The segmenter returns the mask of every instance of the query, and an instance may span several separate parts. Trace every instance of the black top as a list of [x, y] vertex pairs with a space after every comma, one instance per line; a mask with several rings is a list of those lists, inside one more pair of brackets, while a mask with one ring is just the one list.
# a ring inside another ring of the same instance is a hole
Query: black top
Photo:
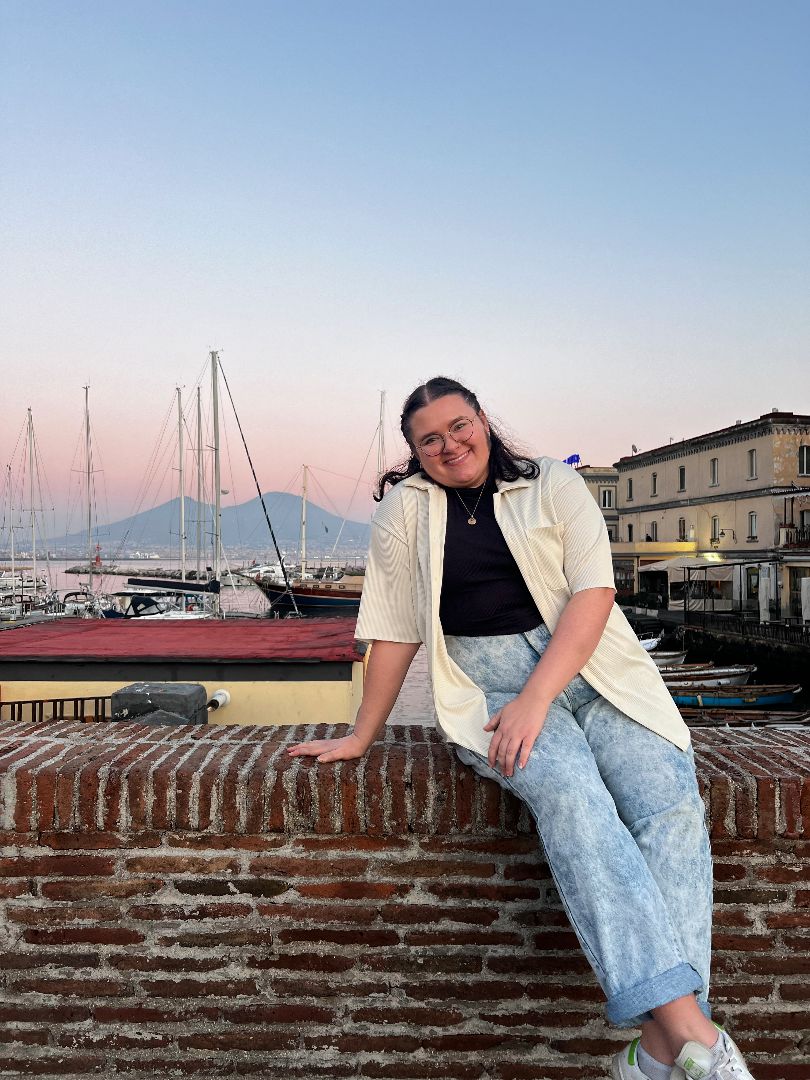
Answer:
[[[483, 490], [444, 488], [447, 499], [447, 524], [440, 609], [440, 619], [444, 633], [457, 636], [489, 636], [521, 633], [535, 628], [542, 623], [542, 618], [495, 519], [493, 497], [497, 486], [491, 476]], [[467, 523], [478, 500], [474, 526]]]

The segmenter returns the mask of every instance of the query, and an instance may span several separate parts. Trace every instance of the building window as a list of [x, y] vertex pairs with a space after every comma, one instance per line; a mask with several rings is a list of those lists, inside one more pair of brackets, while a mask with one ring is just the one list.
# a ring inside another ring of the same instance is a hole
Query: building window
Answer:
[[747, 453], [748, 472], [747, 479], [757, 479], [757, 454], [756, 449], [750, 449]]
[[686, 518], [678, 518], [678, 538], [679, 542], [685, 542], [687, 538], [686, 522]]
[[603, 488], [601, 491], [601, 505], [603, 509], [612, 509], [614, 505], [614, 488]]
[[656, 471], [651, 474], [651, 485], [650, 492], [651, 496], [657, 495], [657, 481], [658, 479]]
[[648, 539], [653, 542], [657, 542], [658, 538], [658, 525], [657, 521], [654, 521], [649, 524], [648, 535]]
[[748, 512], [748, 539], [753, 540], [757, 539], [758, 532], [757, 531], [757, 512]]
[[633, 542], [634, 529], [632, 524], [627, 524], [627, 538], [628, 542]]
[[711, 540], [719, 542], [720, 526], [718, 515], [711, 518]]
[[719, 486], [719, 460], [717, 457], [710, 459], [710, 486]]
[[608, 526], [607, 530], [609, 539], [612, 542], [616, 540], [616, 534], [614, 526]]
[[678, 470], [678, 490], [682, 492], [686, 490], [686, 470], [685, 466], [680, 466]]
[[802, 530], [810, 529], [810, 510], [801, 510], [799, 516], [799, 525]]
[[799, 448], [799, 467], [798, 469], [799, 475], [810, 475], [810, 445], [801, 445]]
[[627, 500], [632, 502], [633, 498], [633, 479], [628, 477], [627, 482]]

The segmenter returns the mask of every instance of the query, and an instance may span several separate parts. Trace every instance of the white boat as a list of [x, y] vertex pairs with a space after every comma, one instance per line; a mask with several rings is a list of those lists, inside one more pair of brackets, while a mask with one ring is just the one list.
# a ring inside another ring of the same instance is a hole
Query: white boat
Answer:
[[697, 685], [703, 687], [742, 686], [746, 685], [751, 677], [757, 671], [756, 665], [729, 665], [722, 667], [710, 667], [678, 673], [662, 673], [662, 677], [668, 688], [673, 689], [687, 689]]
[[656, 651], [650, 653], [652, 659], [659, 668], [667, 666], [674, 666], [683, 664], [687, 655], [686, 651]]
[[657, 648], [663, 638], [664, 630], [647, 632], [644, 636], [639, 636], [640, 643], [647, 652], [651, 652]]

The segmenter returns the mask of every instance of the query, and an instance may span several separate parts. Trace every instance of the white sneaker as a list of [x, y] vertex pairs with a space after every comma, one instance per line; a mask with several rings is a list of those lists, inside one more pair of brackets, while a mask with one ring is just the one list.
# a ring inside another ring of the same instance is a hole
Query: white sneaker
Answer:
[[[623, 1050], [614, 1055], [611, 1064], [611, 1080], [650, 1080], [638, 1065], [637, 1056], [637, 1051], [641, 1038], [636, 1038]], [[674, 1065], [669, 1080], [686, 1080], [686, 1075], [680, 1066]]]
[[720, 1031], [721, 1042], [719, 1058], [715, 1060], [715, 1052], [698, 1043], [690, 1041], [686, 1043], [675, 1060], [690, 1080], [755, 1080], [745, 1064], [739, 1049], [727, 1033]]

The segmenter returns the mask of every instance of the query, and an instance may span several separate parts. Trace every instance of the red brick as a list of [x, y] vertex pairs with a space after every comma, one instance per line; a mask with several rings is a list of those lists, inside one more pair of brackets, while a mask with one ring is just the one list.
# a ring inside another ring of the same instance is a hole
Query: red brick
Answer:
[[331, 836], [300, 836], [292, 838], [291, 842], [294, 847], [299, 847], [308, 851], [329, 853], [334, 852], [392, 852], [405, 849], [409, 849], [412, 845], [412, 841], [393, 836], [380, 837], [361, 835], [333, 835]]
[[44, 1022], [50, 1024], [83, 1022], [91, 1018], [91, 1014], [89, 1008], [82, 1005], [65, 1005], [51, 1004], [47, 1005], [11, 1004], [0, 1003], [0, 1022], [17, 1023], [33, 1023]]
[[68, 906], [62, 905], [55, 907], [8, 906], [6, 917], [9, 922], [21, 925], [32, 925], [38, 927], [60, 925], [67, 923], [112, 921], [117, 918], [118, 910], [114, 905], [97, 905], [76, 904]]
[[255, 980], [199, 980], [186, 979], [182, 980], [153, 980], [141, 982], [142, 987], [148, 996], [153, 997], [177, 998], [192, 997], [224, 997], [228, 998], [254, 995], [258, 992]]
[[200, 931], [180, 932], [173, 935], [164, 935], [159, 938], [157, 944], [161, 946], [178, 946], [188, 948], [235, 948], [243, 946], [260, 946], [271, 947], [274, 940], [274, 934], [269, 930], [255, 929], [241, 930]]
[[432, 860], [416, 859], [400, 863], [386, 862], [375, 867], [376, 872], [382, 877], [405, 877], [409, 880], [454, 877], [488, 878], [495, 874], [496, 868], [493, 863], [443, 859]]
[[793, 866], [782, 865], [774, 866], [756, 867], [754, 872], [758, 879], [777, 884], [799, 882], [803, 883], [810, 882], [810, 865], [799, 865]]
[[771, 948], [775, 945], [773, 936], [752, 934], [748, 935], [738, 934], [719, 933], [715, 932], [712, 938], [713, 949], [729, 951], [763, 951]]
[[178, 1037], [177, 1044], [182, 1049], [217, 1051], [282, 1051], [295, 1049], [301, 1036], [296, 1032], [286, 1034], [262, 1032], [258, 1031], [247, 1034], [232, 1032], [221, 1034], [196, 1034]]
[[520, 934], [512, 932], [484, 931], [451, 931], [410, 931], [405, 934], [405, 944], [416, 946], [471, 945], [520, 945], [524, 942]]
[[123, 881], [73, 879], [66, 881], [54, 881], [44, 882], [41, 887], [41, 895], [49, 900], [72, 901], [103, 897], [116, 898], [127, 898], [152, 895], [163, 887], [163, 882], [159, 879], [147, 879], [131, 878]]
[[161, 854], [140, 856], [128, 858], [125, 863], [127, 872], [154, 874], [208, 874], [222, 872], [234, 873], [239, 870], [238, 860], [228, 856], [217, 856], [207, 857], [176, 854]]
[[301, 930], [286, 928], [278, 931], [277, 939], [282, 942], [323, 942], [346, 945], [361, 945], [365, 948], [399, 945], [399, 937], [396, 932], [383, 930], [345, 930], [326, 928], [316, 928]]
[[357, 1023], [386, 1024], [411, 1024], [420, 1029], [431, 1027], [444, 1027], [463, 1023], [465, 1018], [463, 1013], [455, 1009], [446, 1009], [415, 1007], [381, 1008], [364, 1007], [354, 1011], [351, 1016], [352, 1022]]
[[376, 909], [346, 903], [334, 906], [319, 904], [280, 904], [257, 904], [256, 912], [264, 918], [291, 919], [298, 925], [307, 921], [315, 921], [321, 923], [336, 923], [341, 922], [369, 924], [377, 919], [378, 913]]
[[355, 966], [354, 958], [323, 955], [316, 953], [298, 953], [289, 955], [258, 957], [252, 957], [247, 960], [248, 966], [260, 970], [291, 970], [335, 973], [348, 971]]
[[358, 1065], [359, 1071], [356, 1075], [373, 1080], [476, 1080], [488, 1074], [482, 1064], [467, 1064], [455, 1061], [447, 1063], [443, 1062], [415, 1061], [406, 1062], [392, 1062], [368, 1061]]
[[412, 1053], [421, 1049], [423, 1044], [418, 1034], [398, 1034], [376, 1035], [365, 1033], [359, 1034], [336, 1035], [330, 1042], [342, 1053], [356, 1055], [367, 1053], [385, 1054], [390, 1053]]
[[0, 881], [0, 899], [10, 899], [25, 896], [33, 895], [34, 891], [34, 883], [28, 880], [23, 881]]
[[0, 953], [0, 969], [28, 970], [45, 966], [80, 968], [94, 968], [99, 965], [100, 959], [97, 953], [84, 953], [72, 951], [64, 953], [50, 952], [46, 955], [33, 951], [26, 952], [8, 952]]
[[810, 998], [810, 985], [806, 983], [797, 984], [783, 983], [780, 986], [779, 991], [781, 998], [787, 1001], [792, 1001], [807, 1002]]
[[104, 1060], [101, 1056], [84, 1055], [80, 1056], [73, 1053], [21, 1058], [5, 1056], [0, 1057], [0, 1072], [7, 1072], [13, 1076], [36, 1075], [79, 1075], [90, 1072], [95, 1072], [103, 1068]]
[[345, 879], [364, 876], [369, 867], [369, 861], [361, 858], [320, 859], [316, 858], [299, 858], [279, 855], [257, 856], [252, 860], [250, 866], [250, 874], [269, 875], [285, 878], [312, 878]]
[[315, 1006], [295, 1004], [247, 1005], [238, 1009], [222, 1009], [221, 1014], [222, 1020], [229, 1023], [246, 1025], [319, 1023], [330, 1024], [335, 1022], [336, 1014], [334, 1010]]
[[522, 997], [526, 992], [526, 988], [514, 982], [507, 980], [455, 981], [425, 980], [423, 983], [406, 985], [402, 988], [407, 996], [423, 1000], [456, 1001], [507, 1000]]
[[120, 971], [138, 971], [149, 972], [156, 971], [178, 973], [206, 972], [227, 967], [229, 963], [229, 957], [225, 955], [201, 959], [187, 957], [145, 956], [121, 955], [114, 955], [109, 957], [107, 961], [111, 966]]
[[404, 951], [371, 953], [360, 957], [358, 963], [363, 968], [380, 972], [408, 974], [420, 979], [425, 975], [442, 974], [480, 974], [483, 970], [483, 960], [481, 956], [463, 954], [458, 952], [444, 955], [432, 950], [428, 953], [417, 952], [411, 949]]
[[153, 904], [132, 906], [128, 913], [130, 918], [140, 921], [169, 921], [173, 920], [192, 921], [225, 918], [245, 918], [253, 912], [249, 904], [235, 903], [212, 903], [198, 905], [191, 907], [180, 904]]
[[500, 903], [513, 901], [540, 900], [544, 894], [543, 890], [535, 886], [501, 885], [479, 884], [475, 883], [467, 884], [437, 884], [426, 886], [425, 891], [440, 899], [457, 900], [491, 901]]
[[163, 835], [163, 844], [170, 848], [184, 848], [194, 850], [226, 850], [262, 852], [287, 845], [287, 838], [283, 836], [270, 836], [263, 834], [254, 835], [218, 834], [207, 832], [202, 834], [190, 833], [169, 833]]
[[0, 858], [0, 877], [45, 877], [68, 876], [109, 876], [113, 874], [115, 865], [112, 858], [102, 856], [47, 855], [43, 856], [12, 858]]
[[383, 900], [406, 895], [410, 889], [410, 884], [401, 885], [366, 882], [335, 882], [311, 885], [296, 885], [296, 892], [303, 897], [338, 899], [374, 899]]
[[744, 865], [736, 864], [727, 864], [715, 862], [713, 868], [713, 877], [716, 882], [725, 882], [745, 879], [748, 875], [750, 869]]
[[126, 992], [127, 988], [125, 984], [110, 979], [64, 978], [56, 978], [39, 977], [16, 980], [14, 984], [15, 990], [62, 997], [89, 997], [114, 996]]
[[27, 1045], [47, 1045], [50, 1037], [50, 1033], [48, 1029], [38, 1030], [24, 1029], [26, 1030], [4, 1030], [0, 1029], [0, 1043], [17, 1043]]
[[135, 834], [124, 834], [113, 832], [104, 832], [84, 831], [80, 832], [56, 831], [45, 831], [40, 834], [39, 839], [41, 846], [57, 850], [80, 850], [84, 851], [127, 848], [132, 849], [154, 847], [159, 845], [161, 841], [160, 833], [146, 832]]
[[413, 904], [388, 904], [379, 908], [379, 915], [383, 922], [394, 924], [426, 924], [430, 925], [440, 922], [451, 922], [489, 926], [499, 918], [499, 912], [493, 908], [486, 908]]
[[57, 930], [27, 930], [23, 936], [25, 941], [31, 944], [47, 945], [89, 944], [112, 945], [138, 944], [146, 940], [140, 932], [119, 927], [104, 928], [98, 927], [88, 927], [84, 928], [64, 928]]
[[755, 1012], [743, 1011], [736, 1011], [734, 1015], [734, 1026], [735, 1032], [749, 1031], [756, 1035], [763, 1032], [795, 1031], [806, 1034], [808, 1025], [807, 1013], [805, 1009], [790, 1011], [772, 1008], [766, 1012], [759, 1010]]
[[84, 1049], [133, 1050], [148, 1050], [165, 1048], [173, 1044], [173, 1036], [147, 1032], [132, 1034], [103, 1034], [96, 1031], [74, 1031], [60, 1035], [57, 1041], [60, 1046]]
[[766, 924], [769, 928], [777, 929], [782, 928], [789, 928], [810, 927], [810, 910], [806, 913], [796, 912], [787, 912], [771, 914], [767, 914], [765, 918]]
[[774, 988], [772, 982], [758, 983], [724, 983], [715, 979], [712, 984], [712, 1000], [717, 1003], [743, 1003], [759, 999], [766, 999], [770, 997]]

